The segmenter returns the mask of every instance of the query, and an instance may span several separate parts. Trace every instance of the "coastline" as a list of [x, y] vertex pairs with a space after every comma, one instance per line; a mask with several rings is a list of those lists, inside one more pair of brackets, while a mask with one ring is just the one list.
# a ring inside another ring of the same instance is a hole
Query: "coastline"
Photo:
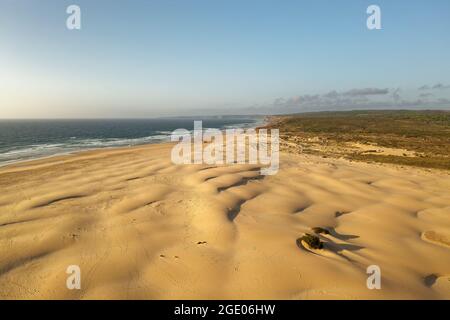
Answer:
[[[106, 154], [113, 153], [131, 152], [155, 145], [167, 145], [174, 146], [177, 142], [171, 142], [168, 136], [167, 140], [133, 145], [115, 146], [87, 149], [83, 149], [64, 153], [60, 153], [36, 158], [20, 160], [7, 163], [0, 163], [0, 174], [4, 171], [11, 171], [8, 169], [15, 169], [23, 167], [39, 165], [49, 165], [55, 163], [70, 161], [77, 161], [79, 157], [101, 156], [102, 152]], [[289, 148], [285, 148], [280, 136], [280, 153], [284, 153], [295, 156], [314, 158], [318, 161], [327, 162], [338, 162], [347, 164], [358, 163], [365, 164], [380, 168], [387, 168], [396, 169], [404, 171], [410, 170], [424, 172], [424, 173], [431, 172], [437, 174], [450, 175], [450, 171], [445, 169], [435, 168], [429, 168], [414, 166], [405, 166], [400, 164], [390, 163], [380, 163], [362, 160], [358, 161], [335, 156], [325, 157], [321, 155], [311, 154], [304, 154], [296, 152], [292, 152]], [[285, 115], [269, 115], [263, 117], [262, 121], [256, 122], [253, 126], [245, 127], [256, 129], [265, 128], [269, 129], [276, 128], [277, 123], [286, 117]], [[229, 128], [223, 128], [222, 132]]]
[[[50, 159], [57, 157], [76, 155], [85, 152], [90, 151], [105, 150], [109, 150], [125, 148], [131, 148], [139, 146], [154, 145], [152, 144], [170, 143], [170, 137], [169, 133], [165, 138], [158, 138], [161, 134], [157, 134], [157, 135], [145, 137], [137, 138], [138, 139], [147, 139], [155, 137], [158, 137], [154, 142], [148, 142], [125, 145], [110, 146], [87, 148], [81, 148], [76, 150], [59, 152], [52, 154], [21, 159], [0, 162], [0, 169], [8, 166], [27, 162], [32, 161]], [[264, 119], [260, 121], [257, 120], [253, 123], [248, 123], [232, 125], [228, 127], [228, 126], [219, 130], [223, 131], [230, 128], [253, 128], [255, 129], [266, 124]]]

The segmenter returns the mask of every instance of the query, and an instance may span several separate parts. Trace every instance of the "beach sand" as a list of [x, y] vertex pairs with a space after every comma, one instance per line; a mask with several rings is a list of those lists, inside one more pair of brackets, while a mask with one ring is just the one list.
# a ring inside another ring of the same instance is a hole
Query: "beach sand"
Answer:
[[[450, 177], [449, 172], [383, 164], [358, 163], [309, 155], [280, 154], [280, 171], [274, 176], [261, 176], [258, 165], [173, 165], [170, 160], [171, 143], [128, 148], [92, 151], [11, 165], [0, 169], [0, 299], [326, 299], [450, 299]], [[320, 234], [325, 249], [312, 252], [298, 246], [296, 240], [314, 227], [328, 228], [330, 234]], [[68, 265], [78, 265], [81, 270], [81, 290], [69, 290], [66, 286]], [[366, 268], [375, 264], [381, 269], [381, 289], [368, 290]]]

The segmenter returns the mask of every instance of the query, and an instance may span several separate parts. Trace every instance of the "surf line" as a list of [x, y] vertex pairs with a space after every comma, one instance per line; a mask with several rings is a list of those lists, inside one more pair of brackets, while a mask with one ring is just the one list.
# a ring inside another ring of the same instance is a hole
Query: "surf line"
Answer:
[[203, 318], [207, 315], [208, 309], [208, 307], [202, 307], [193, 306], [191, 307], [183, 305], [185, 304], [180, 304], [182, 305], [180, 306], [175, 307], [174, 314], [177, 315], [199, 315]]
[[186, 129], [176, 129], [171, 134], [171, 142], [179, 142], [172, 148], [171, 159], [174, 164], [207, 164], [211, 165], [234, 164], [252, 164], [264, 166], [260, 168], [261, 175], [273, 175], [277, 173], [279, 168], [279, 129], [271, 129], [269, 135], [267, 129], [262, 128], [257, 131], [251, 127], [245, 130], [241, 128], [226, 129], [225, 133], [221, 130], [213, 128], [203, 129], [202, 121], [194, 121], [194, 128], [193, 132]]

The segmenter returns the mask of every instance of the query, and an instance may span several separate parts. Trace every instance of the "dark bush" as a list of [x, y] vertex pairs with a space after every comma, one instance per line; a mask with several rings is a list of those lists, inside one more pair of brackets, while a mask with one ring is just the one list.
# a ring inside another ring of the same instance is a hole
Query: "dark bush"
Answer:
[[312, 249], [322, 249], [323, 247], [323, 243], [318, 236], [306, 233], [306, 234], [301, 237], [302, 238], [297, 239], [297, 244], [299, 247], [303, 247], [302, 246], [301, 242], [303, 241]]

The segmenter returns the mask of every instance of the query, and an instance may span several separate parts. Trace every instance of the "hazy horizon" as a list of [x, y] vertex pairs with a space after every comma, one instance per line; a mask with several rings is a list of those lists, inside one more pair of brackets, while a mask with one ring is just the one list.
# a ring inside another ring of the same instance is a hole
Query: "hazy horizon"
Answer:
[[[2, 42], [0, 65], [0, 119], [81, 119], [154, 118], [168, 116], [280, 114], [330, 110], [425, 109], [450, 110], [450, 44], [447, 40], [450, 27], [450, 3], [444, 0], [428, 1], [349, 1], [344, 4], [326, 1], [233, 1], [213, 2], [204, 0], [186, 1], [128, 1], [125, 6], [118, 1], [17, 1], [0, 0], [0, 35]], [[81, 30], [67, 30], [66, 25], [66, 7], [76, 3], [81, 9]], [[372, 4], [380, 5], [382, 30], [367, 30], [367, 7]]]

